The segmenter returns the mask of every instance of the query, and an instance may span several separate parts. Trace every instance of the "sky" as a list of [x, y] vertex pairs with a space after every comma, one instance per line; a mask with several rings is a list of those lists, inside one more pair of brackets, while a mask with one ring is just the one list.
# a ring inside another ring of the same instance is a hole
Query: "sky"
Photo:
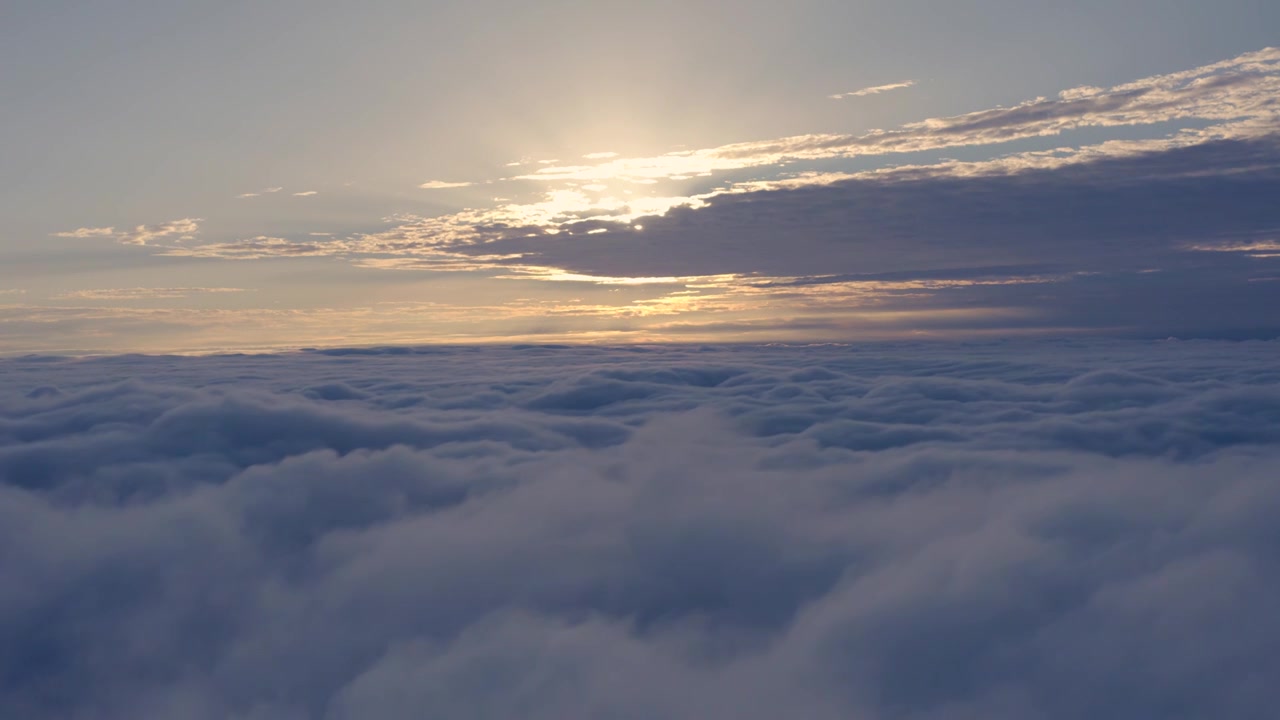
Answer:
[[0, 16], [0, 353], [198, 352], [362, 345], [486, 342], [832, 341], [1080, 334], [1154, 338], [1248, 338], [1280, 335], [1280, 68], [1280, 5], [1262, 0], [1088, 0], [1060, 3], [1021, 0], [722, 2], [408, 2], [49, 0], [4, 3]]

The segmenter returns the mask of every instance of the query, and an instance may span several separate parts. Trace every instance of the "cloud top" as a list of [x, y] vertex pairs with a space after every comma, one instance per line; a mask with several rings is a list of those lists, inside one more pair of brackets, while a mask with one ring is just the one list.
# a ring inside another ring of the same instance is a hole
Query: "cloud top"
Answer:
[[337, 349], [271, 356], [58, 358], [38, 356], [0, 360], [0, 668], [0, 713], [14, 717], [591, 717], [759, 718], [1042, 717], [1269, 717], [1278, 691], [1260, 680], [1280, 671], [1276, 546], [1280, 397], [1274, 343], [1056, 341], [1039, 343], [573, 348], [561, 346]]

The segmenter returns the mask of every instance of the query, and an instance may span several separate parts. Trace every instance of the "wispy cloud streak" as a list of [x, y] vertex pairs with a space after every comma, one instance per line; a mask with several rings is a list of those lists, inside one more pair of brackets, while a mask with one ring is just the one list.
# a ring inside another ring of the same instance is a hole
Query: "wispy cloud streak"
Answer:
[[244, 288], [218, 287], [138, 287], [134, 288], [86, 289], [62, 293], [52, 297], [59, 300], [128, 301], [137, 300], [178, 299], [201, 295], [216, 294], [239, 293], [245, 292]]
[[828, 95], [830, 99], [837, 100], [862, 97], [879, 94], [895, 90], [909, 88], [917, 85], [915, 80], [893, 83], [883, 85], [868, 87], [853, 91]]
[[470, 186], [474, 184], [470, 182], [453, 182], [435, 180], [422, 183], [419, 186], [420, 189], [429, 189], [427, 190], [462, 188]]

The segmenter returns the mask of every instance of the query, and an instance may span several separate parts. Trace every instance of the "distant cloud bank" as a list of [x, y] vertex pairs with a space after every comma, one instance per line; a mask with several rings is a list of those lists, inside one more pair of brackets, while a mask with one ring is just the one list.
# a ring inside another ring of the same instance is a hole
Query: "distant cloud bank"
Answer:
[[198, 295], [236, 293], [246, 292], [241, 288], [211, 287], [140, 287], [136, 288], [117, 288], [80, 290], [57, 294], [52, 298], [62, 300], [144, 300], [185, 298]]

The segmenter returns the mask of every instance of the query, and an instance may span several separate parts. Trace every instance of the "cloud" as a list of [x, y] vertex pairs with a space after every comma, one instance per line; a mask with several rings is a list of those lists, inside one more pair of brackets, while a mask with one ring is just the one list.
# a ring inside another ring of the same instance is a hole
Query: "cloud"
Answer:
[[1268, 717], [1279, 696], [1267, 679], [1280, 670], [1275, 531], [1280, 500], [1280, 389], [1272, 343], [1063, 341], [1039, 343], [908, 343], [813, 347], [396, 347], [217, 357], [14, 358], [0, 361], [0, 668], [0, 713], [7, 717], [402, 717], [997, 718]]
[[248, 192], [235, 196], [239, 199], [246, 199], [258, 197], [264, 194], [272, 194], [282, 192], [285, 188], [278, 186], [261, 189], [263, 190], [256, 192]]
[[1280, 49], [1269, 48], [1191, 70], [1155, 76], [1109, 88], [1077, 88], [1064, 91], [1056, 98], [1036, 98], [1011, 107], [995, 108], [951, 117], [933, 118], [908, 124], [893, 130], [877, 130], [862, 135], [812, 134], [669, 153], [654, 157], [618, 158], [592, 165], [550, 165], [518, 178], [546, 181], [650, 180], [777, 165], [786, 161], [844, 159], [1001, 144], [1019, 140], [1053, 137], [1084, 128], [1136, 127], [1189, 119], [1223, 122], [1253, 119], [1255, 126], [1274, 128], [1275, 109], [1271, 99], [1280, 88]]
[[422, 189], [444, 189], [469, 187], [475, 183], [467, 182], [453, 182], [434, 180], [425, 182], [418, 186]]
[[[614, 226], [612, 234], [585, 241], [571, 234], [529, 236], [517, 229], [482, 244], [465, 245], [460, 251], [519, 255], [522, 261], [602, 275], [666, 276], [748, 273], [782, 276], [937, 269], [967, 264], [1072, 261], [1091, 266], [1101, 256], [1130, 263], [1158, 263], [1182, 252], [1185, 241], [1271, 231], [1278, 219], [1267, 202], [1280, 177], [1280, 150], [1274, 137], [1256, 141], [1221, 141], [1130, 155], [1120, 153], [1050, 167], [992, 166], [978, 173], [971, 162], [950, 168], [913, 168], [843, 177], [829, 183], [743, 191], [708, 197], [698, 209], [676, 208], [661, 216], [643, 218], [642, 233]], [[776, 241], [785, 232], [787, 243]]]
[[180, 246], [167, 248], [160, 254], [172, 256], [211, 258], [230, 260], [251, 260], [278, 257], [298, 257], [332, 255], [335, 251], [329, 241], [321, 242], [296, 242], [283, 238], [267, 236], [259, 236], [226, 243], [208, 243], [200, 245]]
[[[568, 166], [551, 164], [514, 179], [541, 181], [549, 189], [539, 198], [433, 217], [401, 216], [391, 229], [359, 234], [327, 247], [369, 267], [473, 270], [490, 268], [510, 277], [667, 277], [742, 276], [736, 293], [813, 324], [813, 303], [790, 308], [779, 293], [764, 293], [756, 280], [914, 272], [917, 276], [978, 265], [1028, 265], [1053, 256], [1051, 278], [1008, 277], [1000, 288], [983, 290], [996, 303], [987, 316], [1040, 316], [1047, 327], [1090, 325], [1088, 313], [1060, 314], [1077, 300], [1026, 303], [1033, 294], [1015, 286], [1036, 278], [1072, 293], [1089, 285], [1081, 272], [1126, 277], [1147, 269], [1188, 269], [1187, 246], [1202, 248], [1234, 235], [1264, 233], [1280, 220], [1265, 208], [1277, 161], [1274, 96], [1280, 89], [1280, 49], [1264, 49], [1231, 60], [1106, 88], [1082, 87], [1008, 107], [928, 120], [859, 136], [811, 135], [676, 152], [650, 158], [598, 157], [597, 163]], [[1159, 136], [1034, 149], [977, 161], [942, 160], [853, 172], [805, 171], [803, 163], [912, 153], [1049, 138], [1086, 129], [1150, 126], [1180, 120], [1206, 124]], [[618, 183], [671, 182], [745, 169], [771, 167], [771, 179], [728, 181], [703, 193], [609, 193]], [[1215, 266], [1199, 280], [1243, 287], [1271, 269], [1202, 261]], [[914, 300], [881, 296], [892, 312], [924, 311]], [[820, 322], [834, 334], [856, 327], [827, 319]], [[1258, 299], [1251, 290], [1230, 302], [1241, 306]], [[1249, 318], [1263, 332], [1271, 324], [1252, 311]], [[843, 297], [866, 297], [865, 291], [846, 285]], [[1154, 286], [1145, 281], [1127, 286], [1134, 292]], [[779, 170], [788, 162], [802, 164], [793, 173]], [[1111, 196], [1095, 190], [1104, 186], [1117, 189]], [[959, 300], [960, 288], [945, 295]]]
[[1280, 252], [1280, 239], [1256, 239], [1241, 241], [1233, 241], [1229, 238], [1217, 244], [1201, 245], [1191, 245], [1188, 249], [1206, 252], [1220, 252], [1247, 253], [1260, 258], [1270, 257]]
[[837, 100], [861, 97], [878, 94], [894, 90], [910, 88], [916, 84], [916, 80], [909, 80], [909, 81], [893, 83], [877, 86], [863, 88], [855, 91], [835, 94], [828, 96], [831, 99]]
[[53, 233], [53, 237], [82, 239], [86, 238], [107, 237], [116, 237], [117, 233], [113, 227], [98, 227], [96, 228], [87, 227], [83, 228], [79, 228], [73, 231], [68, 231]]
[[318, 191], [303, 191], [299, 192], [293, 193], [293, 196], [298, 197], [308, 197], [318, 195]]
[[145, 245], [157, 240], [177, 239], [182, 240], [191, 240], [199, 231], [200, 218], [185, 218], [154, 226], [140, 225], [130, 231], [117, 236], [118, 241], [125, 244]]
[[523, 299], [513, 302], [381, 302], [354, 306], [321, 308], [241, 307], [230, 308], [161, 304], [83, 302], [78, 304], [0, 304], [0, 355], [38, 351], [77, 354], [119, 352], [181, 353], [239, 351], [273, 351], [311, 346], [332, 346], [344, 343], [418, 342], [429, 336], [441, 342], [493, 342], [566, 340], [633, 340], [636, 329], [627, 318], [671, 315], [683, 306], [667, 306], [665, 302], [641, 300], [634, 307], [573, 300], [544, 300]]
[[52, 297], [58, 300], [84, 300], [107, 301], [131, 300], [175, 299], [207, 294], [237, 293], [246, 292], [241, 288], [215, 287], [190, 287], [152, 288], [139, 287], [135, 288], [87, 289], [62, 293]]
[[[490, 204], [437, 215], [399, 214], [319, 240], [300, 242], [269, 236], [156, 246], [161, 254], [226, 259], [334, 256], [364, 268], [481, 273], [497, 278], [651, 287], [613, 307], [592, 300], [554, 317], [592, 318], [595, 325], [572, 328], [638, 340], [703, 339], [729, 331], [736, 340], [797, 340], [801, 330], [823, 340], [916, 333], [1087, 331], [1130, 335], [1269, 337], [1280, 331], [1268, 308], [1277, 303], [1274, 196], [1280, 188], [1280, 119], [1274, 99], [1280, 92], [1280, 49], [1269, 48], [1217, 63], [1109, 87], [1078, 87], [1021, 103], [855, 135], [811, 134], [639, 157], [596, 153], [574, 165], [528, 160], [529, 172], [498, 180], [520, 183]], [[977, 159], [947, 159], [939, 154], [957, 148], [982, 149]], [[565, 325], [505, 329], [521, 334], [563, 332]], [[527, 309], [514, 300], [492, 316], [502, 321]], [[66, 234], [96, 233], [136, 242], [110, 228], [86, 228]], [[1212, 312], [1208, 303], [1189, 300], [1192, 292], [1231, 312]], [[463, 183], [431, 181], [424, 188], [463, 187]]]
[[[988, 161], [946, 162], [842, 174], [808, 175], [780, 181], [753, 181], [693, 198], [619, 199], [572, 190], [550, 192], [542, 203], [517, 203], [435, 217], [399, 216], [384, 230], [319, 243], [263, 238], [171, 250], [175, 254], [236, 258], [330, 255], [348, 258], [364, 267], [409, 270], [490, 272], [496, 278], [650, 287], [646, 296], [604, 305], [582, 302], [572, 311], [593, 324], [573, 326], [576, 331], [606, 331], [636, 340], [688, 339], [785, 340], [997, 332], [1092, 332], [1144, 336], [1274, 337], [1280, 330], [1270, 309], [1280, 302], [1280, 264], [1272, 247], [1280, 220], [1272, 200], [1280, 190], [1280, 141], [1276, 137], [1209, 128], [1162, 140], [1113, 141], [1091, 146], [1019, 153]], [[499, 321], [525, 308], [475, 307], [473, 318]]]
[[[516, 228], [492, 233], [487, 241], [445, 245], [442, 250], [464, 255], [481, 253], [496, 265], [555, 268], [560, 277], [671, 277], [696, 287], [699, 277], [732, 276], [738, 279], [703, 291], [795, 321], [824, 314], [822, 338], [851, 337], [866, 330], [856, 316], [872, 313], [903, 328], [926, 329], [930, 312], [963, 309], [990, 311], [970, 315], [975, 331], [995, 320], [1011, 330], [1026, 327], [1179, 335], [1230, 331], [1271, 337], [1280, 331], [1268, 309], [1279, 301], [1274, 284], [1255, 281], [1280, 275], [1271, 247], [1280, 218], [1271, 200], [1280, 190], [1280, 143], [1272, 136], [1246, 140], [1207, 140], [1174, 147], [1119, 146], [1093, 152], [1011, 157], [997, 162], [897, 169], [838, 177], [824, 182], [783, 183], [706, 197], [702, 207], [636, 219], [644, 230], [588, 222], [570, 223], [557, 235]], [[761, 315], [741, 317], [745, 323], [762, 323]], [[777, 332], [778, 326], [758, 324], [758, 329]], [[426, 254], [434, 249], [425, 245], [411, 252]], [[584, 236], [602, 226], [610, 232]]]
[[155, 241], [172, 239], [183, 240], [192, 240], [199, 231], [200, 218], [185, 218], [154, 225], [139, 225], [131, 230], [117, 231], [113, 228], [80, 228], [74, 231], [53, 233], [53, 237], [72, 238], [111, 238], [122, 244], [137, 245], [148, 245]]

